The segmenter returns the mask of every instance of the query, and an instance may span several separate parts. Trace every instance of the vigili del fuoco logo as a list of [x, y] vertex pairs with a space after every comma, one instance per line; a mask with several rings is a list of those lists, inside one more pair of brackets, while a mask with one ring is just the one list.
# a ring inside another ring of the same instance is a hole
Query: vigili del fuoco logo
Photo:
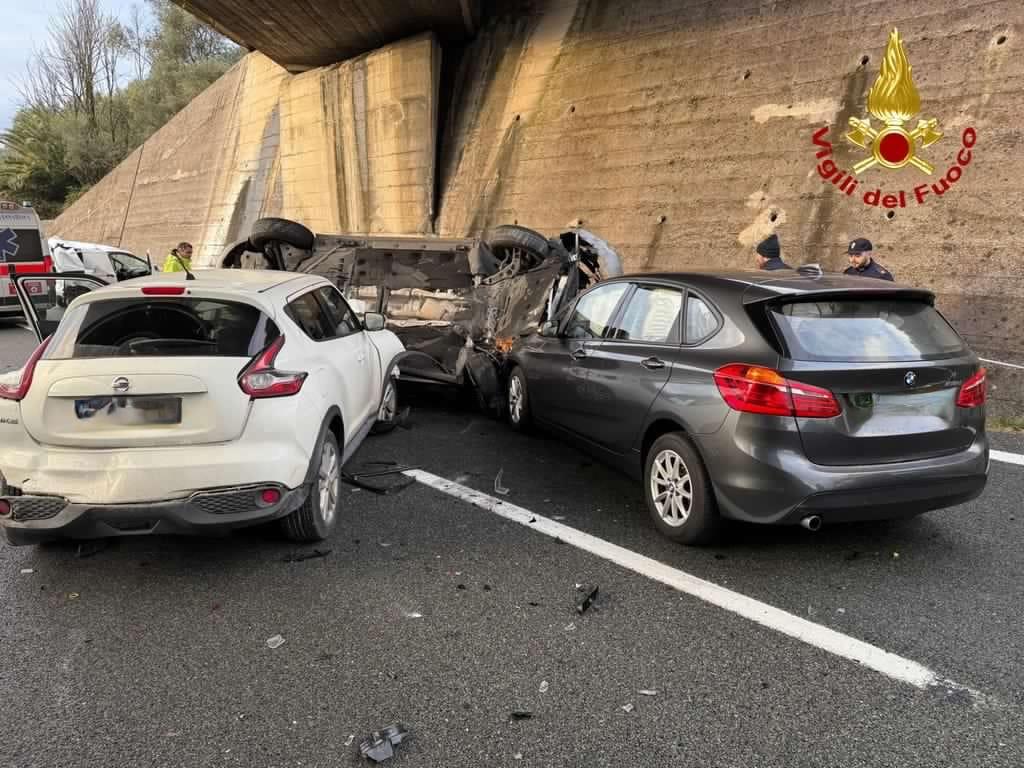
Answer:
[[[813, 133], [812, 142], [818, 149], [816, 157], [821, 161], [816, 168], [824, 182], [832, 184], [851, 198], [860, 186], [862, 174], [875, 167], [892, 170], [911, 166], [926, 176], [935, 177], [935, 165], [929, 160], [930, 152], [925, 152], [944, 138], [936, 118], [918, 119], [916, 127], [908, 129], [908, 125], [921, 111], [920, 96], [912, 76], [912, 68], [898, 30], [892, 29], [878, 76], [868, 94], [867, 105], [870, 118], [851, 117], [845, 139], [866, 156], [853, 165], [852, 173], [838, 167], [832, 159], [833, 145], [826, 138], [831, 127], [825, 126]], [[886, 191], [877, 186], [863, 191], [862, 200], [866, 205], [893, 209], [907, 207], [908, 198], [920, 205], [935, 197], [941, 197], [959, 180], [972, 160], [972, 149], [978, 140], [974, 127], [966, 127], [960, 137], [960, 146], [955, 160], [940, 178], [914, 186], [913, 190]], [[876, 128], [871, 117], [880, 123]]]

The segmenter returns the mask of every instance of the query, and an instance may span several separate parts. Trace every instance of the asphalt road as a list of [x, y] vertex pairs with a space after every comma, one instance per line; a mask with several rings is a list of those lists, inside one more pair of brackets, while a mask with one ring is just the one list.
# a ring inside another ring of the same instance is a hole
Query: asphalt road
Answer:
[[[3, 715], [0, 766], [341, 766], [362, 764], [356, 745], [369, 731], [399, 719], [414, 732], [390, 764], [414, 766], [920, 766], [1019, 766], [1024, 764], [1024, 644], [1020, 611], [1024, 594], [1024, 468], [995, 463], [987, 493], [976, 502], [908, 523], [824, 528], [820, 531], [734, 527], [720, 547], [689, 550], [661, 539], [646, 520], [637, 488], [575, 450], [543, 437], [522, 437], [441, 397], [418, 400], [407, 428], [369, 441], [352, 463], [390, 460], [408, 463], [491, 494], [499, 469], [511, 502], [923, 664], [984, 694], [982, 703], [938, 689], [920, 690], [771, 630], [418, 484], [388, 497], [347, 488], [343, 524], [321, 558], [285, 563], [298, 550], [265, 529], [214, 540], [132, 537], [81, 560], [74, 545], [0, 549], [0, 699]], [[22, 331], [0, 330], [0, 368], [17, 367], [33, 346]], [[573, 611], [575, 583], [599, 584], [598, 603], [582, 617]], [[1020, 440], [995, 436], [1003, 450], [1024, 450]], [[510, 722], [510, 712], [532, 710], [532, 719]], [[279, 633], [286, 643], [271, 651], [265, 640]]]

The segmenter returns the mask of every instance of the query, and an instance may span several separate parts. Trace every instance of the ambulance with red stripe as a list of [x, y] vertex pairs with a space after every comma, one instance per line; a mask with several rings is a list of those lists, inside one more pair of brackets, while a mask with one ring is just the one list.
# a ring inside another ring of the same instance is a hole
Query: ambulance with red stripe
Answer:
[[[0, 201], [0, 319], [19, 316], [23, 313], [11, 278], [11, 273], [24, 274], [48, 273], [52, 271], [52, 262], [48, 245], [37, 213], [33, 208], [6, 201]], [[43, 293], [49, 290], [48, 284], [27, 282], [23, 284], [30, 293]]]

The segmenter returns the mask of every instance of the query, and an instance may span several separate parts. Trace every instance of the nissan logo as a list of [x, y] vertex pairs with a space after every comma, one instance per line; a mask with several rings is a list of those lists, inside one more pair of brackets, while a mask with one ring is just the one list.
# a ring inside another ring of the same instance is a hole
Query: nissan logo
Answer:
[[118, 377], [113, 381], [112, 386], [113, 391], [119, 393], [125, 393], [129, 391], [131, 387], [130, 381], [124, 377]]
[[913, 371], [908, 371], [905, 375], [904, 379], [905, 383], [908, 387], [912, 387], [916, 384], [917, 378], [917, 374]]

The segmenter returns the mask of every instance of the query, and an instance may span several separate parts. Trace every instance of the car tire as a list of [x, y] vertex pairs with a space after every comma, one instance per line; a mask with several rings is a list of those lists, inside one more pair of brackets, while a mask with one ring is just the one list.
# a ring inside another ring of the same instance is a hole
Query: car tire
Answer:
[[308, 250], [312, 249], [315, 239], [314, 233], [306, 227], [299, 223], [286, 219], [269, 217], [259, 219], [254, 223], [249, 238], [250, 245], [261, 251], [266, 242], [276, 241], [286, 243], [300, 249]]
[[499, 260], [500, 264], [499, 271], [509, 262], [514, 251], [518, 250], [525, 253], [525, 258], [521, 258], [519, 272], [521, 273], [540, 265], [550, 254], [552, 249], [548, 240], [536, 231], [516, 225], [502, 225], [495, 228], [489, 232], [484, 239], [490, 249]]
[[719, 534], [721, 521], [705, 467], [695, 448], [681, 431], [661, 435], [653, 444], [644, 459], [644, 497], [655, 526], [663, 535], [679, 543], [695, 545], [711, 543]]
[[532, 416], [525, 373], [520, 366], [515, 366], [509, 377], [507, 391], [507, 409], [509, 422], [513, 429], [522, 432], [529, 432], [532, 427]]
[[398, 380], [391, 375], [386, 383], [378, 412], [378, 417], [371, 430], [371, 434], [380, 435], [389, 433], [396, 428], [399, 410], [398, 389]]
[[325, 428], [313, 456], [310, 472], [312, 479], [307, 497], [303, 504], [282, 521], [285, 534], [288, 539], [297, 542], [315, 542], [324, 540], [331, 534], [337, 523], [340, 504], [342, 454], [336, 437], [329, 428]]

